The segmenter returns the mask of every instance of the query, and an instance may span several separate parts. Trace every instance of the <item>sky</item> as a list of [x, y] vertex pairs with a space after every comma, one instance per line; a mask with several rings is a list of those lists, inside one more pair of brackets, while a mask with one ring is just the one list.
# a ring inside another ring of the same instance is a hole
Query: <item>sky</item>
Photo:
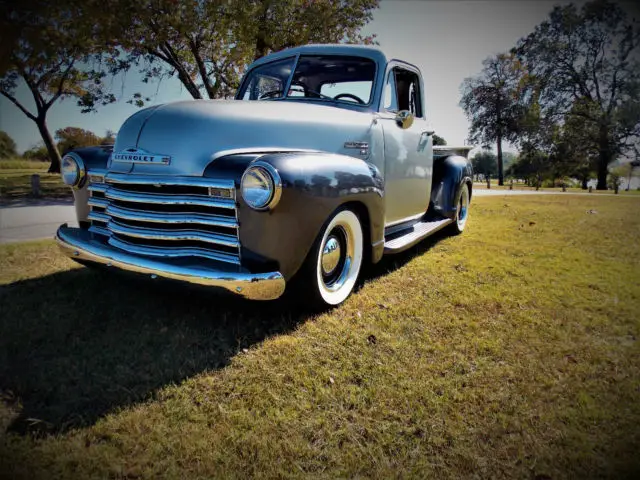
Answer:
[[[390, 55], [414, 64], [420, 68], [424, 77], [427, 114], [437, 134], [445, 138], [450, 145], [463, 145], [466, 139], [469, 124], [459, 104], [461, 84], [465, 78], [480, 73], [482, 61], [489, 56], [506, 51], [547, 17], [554, 5], [569, 3], [565, 1], [528, 0], [459, 0], [437, 1], [382, 0], [380, 8], [374, 13], [373, 21], [365, 27], [364, 34], [375, 33], [382, 49]], [[141, 92], [156, 104], [192, 98], [176, 79], [163, 80], [160, 84], [143, 84], [137, 72], [131, 70], [125, 77], [112, 79], [114, 92], [120, 100], [114, 104], [99, 108], [97, 113], [82, 114], [72, 98], [56, 103], [49, 112], [48, 125], [51, 132], [67, 126], [79, 127], [90, 130], [101, 136], [108, 130], [117, 131], [126, 118], [139, 109], [126, 103], [133, 93]], [[5, 131], [16, 141], [19, 153], [38, 143], [40, 138], [36, 125], [7, 100], [0, 96], [0, 129]], [[33, 109], [34, 104], [27, 89], [23, 86], [18, 91], [19, 100], [26, 106]]]

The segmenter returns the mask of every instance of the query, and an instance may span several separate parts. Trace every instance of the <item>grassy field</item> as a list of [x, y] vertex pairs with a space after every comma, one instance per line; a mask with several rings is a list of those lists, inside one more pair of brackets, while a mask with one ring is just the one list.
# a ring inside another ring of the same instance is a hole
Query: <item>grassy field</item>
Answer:
[[58, 199], [71, 198], [72, 194], [70, 188], [63, 183], [59, 174], [51, 174], [47, 173], [48, 165], [46, 162], [41, 162], [21, 160], [0, 160], [0, 204], [25, 200], [33, 198], [31, 187], [31, 177], [34, 173], [40, 175], [41, 194], [40, 198], [51, 199]]
[[0, 375], [3, 403], [0, 420], [7, 429], [0, 440], [0, 471], [13, 478], [205, 478], [220, 477], [533, 478], [637, 478], [640, 474], [640, 214], [640, 197], [533, 196], [476, 198], [465, 234], [456, 238], [440, 236], [371, 269], [362, 288], [341, 307], [316, 316], [287, 298], [269, 303], [249, 303], [166, 284], [151, 284], [74, 266], [49, 243], [0, 246]]

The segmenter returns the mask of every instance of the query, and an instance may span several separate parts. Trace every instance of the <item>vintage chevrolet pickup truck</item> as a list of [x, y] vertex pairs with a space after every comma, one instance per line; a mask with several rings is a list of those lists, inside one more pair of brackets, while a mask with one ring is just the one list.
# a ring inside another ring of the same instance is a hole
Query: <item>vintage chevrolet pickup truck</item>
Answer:
[[124, 121], [113, 147], [94, 147], [75, 150], [62, 157], [62, 178], [73, 189], [79, 229], [61, 225], [55, 237], [68, 256], [84, 263], [220, 288], [250, 299], [275, 299], [283, 294], [286, 284], [294, 280], [312, 300], [324, 305], [338, 305], [351, 295], [364, 262], [377, 263], [383, 255], [401, 252], [445, 226], [455, 235], [465, 228], [472, 191], [472, 168], [467, 158], [470, 147], [433, 147], [433, 132], [425, 113], [425, 92], [419, 69], [371, 47], [339, 45], [309, 45], [273, 53], [249, 66], [234, 100], [182, 101], [143, 109]]

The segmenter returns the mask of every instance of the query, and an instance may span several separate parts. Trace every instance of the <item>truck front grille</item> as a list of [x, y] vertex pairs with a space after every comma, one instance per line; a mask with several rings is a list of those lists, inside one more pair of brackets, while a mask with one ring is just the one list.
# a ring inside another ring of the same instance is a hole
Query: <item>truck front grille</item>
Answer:
[[234, 184], [232, 180], [218, 180], [201, 178], [130, 175], [112, 173], [90, 172], [89, 203], [91, 210], [88, 218], [91, 222], [90, 231], [108, 237], [108, 244], [135, 254], [163, 257], [201, 257], [240, 265], [240, 248]]

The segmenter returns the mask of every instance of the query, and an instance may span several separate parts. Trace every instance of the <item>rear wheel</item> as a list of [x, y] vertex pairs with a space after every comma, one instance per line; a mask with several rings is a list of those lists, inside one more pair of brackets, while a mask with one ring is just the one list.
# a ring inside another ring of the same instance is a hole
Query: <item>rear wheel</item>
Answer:
[[363, 235], [362, 226], [358, 216], [350, 210], [340, 210], [332, 217], [315, 243], [299, 275], [300, 287], [308, 294], [314, 304], [321, 306], [336, 306], [343, 302], [353, 290], [356, 284], [363, 260]]
[[469, 186], [465, 183], [461, 188], [457, 200], [455, 220], [451, 226], [451, 232], [454, 234], [459, 234], [463, 232], [467, 221], [469, 212], [470, 196]]

